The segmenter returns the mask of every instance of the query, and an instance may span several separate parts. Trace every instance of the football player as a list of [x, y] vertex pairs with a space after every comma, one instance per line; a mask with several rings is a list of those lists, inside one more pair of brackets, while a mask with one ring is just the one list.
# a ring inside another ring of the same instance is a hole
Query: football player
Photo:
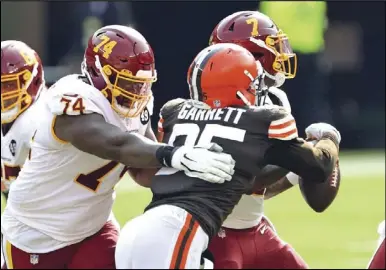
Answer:
[[164, 142], [174, 146], [202, 144], [216, 142], [236, 159], [235, 173], [231, 181], [219, 185], [197, 180], [172, 168], [161, 169], [155, 176], [151, 184], [153, 199], [145, 210], [144, 214], [128, 222], [122, 231], [116, 250], [116, 268], [127, 269], [159, 268], [184, 269], [199, 269], [202, 253], [206, 249], [210, 239], [219, 231], [221, 225], [239, 201], [243, 194], [251, 194], [255, 181], [255, 177], [266, 164], [273, 164], [294, 172], [304, 178], [323, 183], [331, 174], [338, 157], [338, 146], [340, 142], [340, 134], [333, 126], [326, 125], [316, 133], [318, 141], [314, 147], [298, 138], [295, 120], [289, 112], [278, 106], [263, 106], [259, 107], [249, 106], [256, 103], [256, 92], [263, 78], [258, 75], [256, 60], [249, 51], [238, 45], [225, 43], [210, 46], [199, 53], [190, 66], [188, 73], [188, 81], [191, 100], [175, 99], [165, 104], [161, 110], [161, 123], [164, 134]]
[[385, 257], [386, 252], [385, 247], [385, 221], [386, 220], [382, 221], [378, 227], [379, 238], [378, 242], [378, 246], [368, 265], [367, 269], [384, 269], [386, 268]]
[[29, 145], [34, 129], [34, 125], [37, 115], [36, 102], [42, 90], [46, 88], [42, 63], [37, 53], [26, 44], [20, 41], [13, 40], [1, 41], [1, 147], [1, 192], [7, 200], [10, 184], [17, 177], [21, 167], [26, 159], [29, 151]]
[[[264, 200], [271, 198], [298, 184], [298, 176], [290, 172], [288, 175], [265, 189], [257, 190], [251, 195], [244, 195], [225, 221], [220, 231], [210, 242], [209, 249], [215, 259], [214, 267], [218, 269], [265, 268], [279, 268], [302, 269], [307, 268], [307, 264], [289, 244], [280, 239], [270, 221], [264, 214]], [[227, 42], [237, 44], [249, 50], [262, 67], [265, 75], [264, 85], [258, 94], [257, 105], [274, 104], [282, 106], [291, 113], [291, 107], [285, 92], [278, 88], [288, 79], [294, 78], [297, 70], [297, 59], [290, 46], [287, 35], [281, 31], [269, 17], [257, 11], [240, 11], [226, 17], [217, 24], [212, 33], [209, 41], [210, 45]]]
[[82, 66], [83, 74], [68, 75], [59, 80], [52, 86], [43, 99], [39, 119], [35, 119], [37, 125], [31, 140], [31, 149], [28, 158], [11, 189], [6, 207], [1, 220], [1, 229], [3, 233], [3, 248], [7, 268], [66, 268], [75, 269], [84, 268], [93, 269], [97, 268], [111, 269], [115, 268], [114, 253], [119, 230], [112, 213], [112, 207], [115, 197], [114, 187], [126, 171], [126, 167], [155, 169], [165, 166], [186, 171], [190, 175], [210, 182], [221, 183], [231, 179], [233, 173], [234, 161], [230, 155], [221, 153], [222, 148], [214, 144], [207, 144], [202, 147], [186, 146], [177, 147], [156, 143], [154, 135], [147, 124], [150, 109], [146, 107], [152, 97], [151, 86], [157, 79], [153, 51], [144, 37], [134, 29], [126, 26], [110, 25], [97, 30], [90, 38], [86, 49]]
[[[37, 53], [24, 42], [13, 40], [1, 41], [1, 145], [1, 191], [7, 201], [9, 189], [12, 182], [17, 176], [27, 157], [30, 147], [30, 141], [34, 128], [35, 120], [38, 114], [37, 109], [38, 97], [46, 90], [42, 63]], [[1, 249], [1, 266], [4, 262], [2, 248]]]

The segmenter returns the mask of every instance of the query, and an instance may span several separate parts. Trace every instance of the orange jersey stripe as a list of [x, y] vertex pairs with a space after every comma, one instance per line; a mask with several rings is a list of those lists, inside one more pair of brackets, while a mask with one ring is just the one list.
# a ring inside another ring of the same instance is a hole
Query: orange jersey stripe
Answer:
[[276, 130], [285, 128], [291, 125], [292, 124], [296, 124], [294, 119], [292, 120], [291, 120], [281, 124], [271, 124], [269, 128], [271, 130]]
[[[289, 137], [297, 137], [297, 128], [294, 128], [287, 132], [275, 134], [269, 133], [268, 136], [269, 138], [278, 139], [283, 139]], [[295, 135], [296, 133], [296, 136], [292, 136], [290, 135]]]

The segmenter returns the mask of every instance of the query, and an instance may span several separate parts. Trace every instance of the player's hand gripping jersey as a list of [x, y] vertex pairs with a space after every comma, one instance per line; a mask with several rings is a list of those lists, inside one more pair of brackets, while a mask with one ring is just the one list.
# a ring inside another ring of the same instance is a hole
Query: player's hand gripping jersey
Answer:
[[151, 100], [143, 113], [134, 118], [121, 118], [112, 109], [108, 101], [101, 92], [85, 82], [85, 78], [78, 75], [69, 75], [58, 81], [50, 90], [39, 105], [42, 109], [39, 115], [39, 119], [34, 118], [38, 124], [32, 138], [32, 149], [23, 169], [20, 173], [12, 188], [3, 218], [2, 231], [6, 230], [8, 240], [15, 246], [31, 252], [48, 252], [70, 244], [78, 242], [98, 231], [109, 218], [115, 196], [114, 187], [123, 175], [125, 171], [125, 166], [115, 161], [105, 160], [77, 149], [73, 145], [58, 139], [53, 130], [55, 120], [58, 115], [77, 115], [95, 113], [102, 115], [106, 121], [126, 131], [144, 134], [151, 115], [153, 105]]
[[295, 120], [289, 112], [278, 106], [250, 107], [230, 107], [215, 109], [211, 109], [203, 103], [190, 100], [177, 99], [169, 102], [161, 109], [162, 123], [162, 128], [164, 132], [164, 142], [173, 145], [196, 144], [214, 142], [222, 146], [226, 152], [232, 155], [236, 161], [235, 173], [232, 181], [219, 185], [198, 181], [172, 169], [161, 169], [152, 183], [153, 200], [147, 209], [163, 204], [179, 206], [191, 213], [210, 237], [216, 233], [222, 223], [239, 201], [243, 194], [250, 194], [257, 174], [261, 168], [268, 164], [278, 165], [296, 173], [308, 179], [314, 179], [321, 182], [326, 180], [331, 173], [337, 158], [337, 148], [331, 140], [322, 140], [318, 143], [324, 148], [313, 147], [298, 138]]

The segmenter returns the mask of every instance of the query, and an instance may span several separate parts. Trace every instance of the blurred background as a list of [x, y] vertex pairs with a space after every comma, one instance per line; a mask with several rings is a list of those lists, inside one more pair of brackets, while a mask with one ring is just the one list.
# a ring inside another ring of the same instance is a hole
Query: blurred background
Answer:
[[[267, 203], [267, 210], [283, 238], [292, 244], [312, 267], [364, 268], [375, 247], [377, 224], [385, 217], [385, 175], [384, 170], [385, 124], [385, 2], [366, 1], [358, 2], [316, 2], [200, 1], [157, 1], [87, 2], [1, 1], [1, 40], [15, 39], [24, 41], [37, 51], [42, 59], [49, 84], [69, 73], [79, 73], [86, 41], [94, 31], [104, 25], [121, 24], [133, 26], [145, 36], [155, 52], [158, 80], [153, 87], [155, 98], [155, 112], [153, 116], [153, 127], [156, 128], [159, 109], [166, 101], [178, 97], [189, 97], [186, 81], [186, 72], [194, 56], [207, 45], [212, 30], [221, 19], [234, 12], [244, 10], [259, 10], [268, 15], [288, 34], [292, 47], [298, 55], [298, 72], [295, 79], [286, 81], [282, 89], [286, 91], [292, 105], [294, 114], [300, 129], [315, 121], [326, 121], [335, 125], [342, 134], [342, 170], [343, 181], [340, 194], [335, 202], [327, 212], [320, 215], [312, 212], [303, 201], [297, 188]], [[124, 193], [118, 199], [115, 210], [121, 223], [140, 213], [150, 198], [149, 191], [138, 188], [129, 181], [124, 181], [118, 191]], [[130, 207], [130, 202], [135, 199], [136, 207]]]

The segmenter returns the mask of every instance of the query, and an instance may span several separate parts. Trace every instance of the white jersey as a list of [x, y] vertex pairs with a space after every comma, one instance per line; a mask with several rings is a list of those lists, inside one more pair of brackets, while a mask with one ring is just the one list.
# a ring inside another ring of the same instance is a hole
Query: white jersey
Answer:
[[[223, 227], [234, 229], [244, 229], [253, 227], [259, 224], [261, 220], [264, 215], [264, 191], [262, 191], [261, 194], [245, 195], [242, 196], [238, 204], [234, 208], [232, 212], [223, 223]], [[285, 92], [275, 87], [270, 87], [269, 91], [274, 95], [281, 101], [284, 108], [290, 112], [291, 112], [291, 107]], [[264, 105], [273, 105], [273, 103], [267, 95]], [[297, 176], [291, 173], [287, 175], [292, 178]]]
[[[16, 118], [16, 119], [13, 123], [1, 125], [1, 178], [2, 186], [5, 185], [5, 190], [9, 189], [10, 185], [17, 177], [21, 168], [23, 165], [28, 155], [30, 147], [30, 143], [35, 127], [36, 120], [40, 117], [38, 112], [39, 104], [43, 98], [38, 98], [32, 105]], [[45, 90], [44, 88], [41, 95], [44, 95]]]
[[144, 135], [152, 112], [152, 101], [141, 115], [133, 119], [123, 119], [113, 110], [109, 102], [100, 91], [83, 81], [79, 75], [70, 75], [61, 79], [51, 87], [42, 104], [43, 111], [31, 144], [31, 154], [13, 185], [8, 199], [8, 203], [3, 215], [1, 224], [3, 233], [9, 242], [15, 246], [27, 252], [46, 253], [81, 241], [99, 231], [108, 220], [112, 219], [112, 207], [115, 197], [114, 187], [123, 175], [125, 171], [125, 166], [114, 161], [106, 160], [79, 150], [69, 143], [60, 140], [53, 131], [56, 116], [64, 114], [73, 115], [96, 113], [101, 114], [107, 122], [120, 128], [124, 131], [137, 132]]
[[238, 204], [234, 208], [232, 212], [223, 223], [223, 227], [234, 229], [244, 229], [253, 227], [259, 224], [264, 214], [264, 195], [257, 195], [243, 195]]
[[381, 243], [385, 238], [385, 220], [384, 220], [379, 224], [378, 228], [379, 238], [378, 244], [380, 245]]

